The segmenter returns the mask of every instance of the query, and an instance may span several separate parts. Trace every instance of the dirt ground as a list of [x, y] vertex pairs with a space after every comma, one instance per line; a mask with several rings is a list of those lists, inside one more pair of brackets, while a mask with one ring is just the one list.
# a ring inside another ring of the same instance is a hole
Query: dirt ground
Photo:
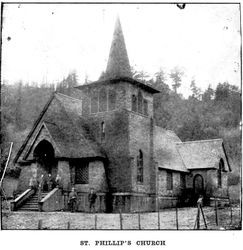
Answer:
[[[2, 223], [1, 227], [3, 230], [26, 229], [31, 229], [33, 230], [38, 229], [38, 223], [42, 229], [84, 229], [89, 230], [96, 229], [100, 230], [105, 229], [115, 229], [120, 230], [122, 221], [122, 230], [139, 230], [139, 214], [137, 213], [128, 214], [128, 213], [120, 215], [121, 214], [99, 214], [81, 213], [59, 212], [10, 212], [5, 209], [2, 213]], [[204, 214], [206, 219], [207, 229], [214, 230], [218, 230], [241, 229], [241, 220], [240, 207], [236, 206], [232, 208], [232, 217], [231, 214], [231, 208], [227, 207], [218, 209], [218, 225], [216, 225], [215, 212], [214, 207], [203, 207]], [[150, 213], [140, 213], [140, 229], [145, 230], [156, 230], [160, 227], [161, 230], [177, 230], [176, 221], [176, 213], [175, 209], [164, 209], [158, 215], [158, 212]], [[197, 211], [197, 208], [193, 207], [187, 208], [178, 208], [178, 230], [191, 230], [194, 228]], [[200, 229], [205, 229], [204, 221], [201, 214], [200, 219]], [[157, 224], [159, 220], [160, 225]]]

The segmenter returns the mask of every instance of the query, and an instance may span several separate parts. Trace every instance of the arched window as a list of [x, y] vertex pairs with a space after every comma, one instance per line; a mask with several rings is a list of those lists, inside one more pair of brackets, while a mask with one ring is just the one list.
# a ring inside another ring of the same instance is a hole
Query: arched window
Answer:
[[220, 159], [219, 163], [218, 174], [218, 188], [221, 188], [222, 186], [222, 171], [224, 171], [224, 163], [223, 159]]
[[99, 112], [107, 111], [107, 92], [105, 88], [102, 88], [99, 93]]
[[97, 113], [98, 111], [98, 94], [97, 92], [93, 92], [91, 95], [91, 113]]
[[132, 111], [137, 112], [137, 99], [136, 95], [132, 95]]
[[143, 153], [140, 149], [139, 152], [139, 153], [137, 157], [137, 180], [139, 183], [143, 183]]
[[109, 89], [108, 104], [108, 109], [110, 110], [114, 110], [116, 107], [116, 91], [111, 89], [110, 91]]
[[138, 94], [138, 112], [141, 113], [143, 112], [143, 97], [141, 91], [139, 91]]
[[105, 121], [101, 122], [101, 141], [104, 141], [105, 139], [105, 122], [103, 122]]

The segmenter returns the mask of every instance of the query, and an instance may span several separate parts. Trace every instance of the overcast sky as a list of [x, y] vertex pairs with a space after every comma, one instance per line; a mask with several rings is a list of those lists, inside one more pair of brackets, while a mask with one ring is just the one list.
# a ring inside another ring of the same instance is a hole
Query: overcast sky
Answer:
[[240, 86], [240, 27], [239, 4], [187, 4], [185, 9], [180, 9], [174, 4], [146, 5], [138, 4], [105, 4], [64, 4], [57, 5], [51, 4], [42, 5], [32, 4], [10, 4], [4, 6], [3, 14], [2, 47], [2, 78], [12, 84], [19, 80], [26, 82], [39, 82], [56, 83], [61, 80], [72, 70], [76, 70], [80, 84], [84, 83], [85, 75], [91, 80], [97, 80], [101, 73], [106, 67], [116, 17], [119, 15], [121, 22], [131, 66], [138, 70], [144, 70], [152, 77], [161, 67], [168, 72], [176, 65], [186, 72], [179, 92], [187, 96], [190, 92], [189, 88], [191, 79], [195, 78], [197, 85], [204, 89], [210, 84], [214, 87], [220, 82], [227, 81], [231, 84]]

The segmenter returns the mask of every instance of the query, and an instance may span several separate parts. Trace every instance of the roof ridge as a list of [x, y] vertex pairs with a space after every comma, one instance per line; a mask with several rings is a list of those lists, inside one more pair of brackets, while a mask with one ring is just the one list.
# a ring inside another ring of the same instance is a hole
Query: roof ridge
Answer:
[[13, 163], [16, 163], [18, 159], [22, 153], [28, 142], [34, 132], [41, 120], [44, 116], [48, 108], [53, 100], [55, 96], [55, 92], [53, 92], [39, 115], [32, 126], [32, 127], [25, 140], [22, 144], [20, 148], [17, 152], [13, 160]]
[[216, 138], [218, 139], [214, 139], [200, 140], [190, 141], [180, 142], [176, 142], [176, 144], [188, 144], [195, 143], [208, 142], [219, 141], [223, 141], [223, 139], [221, 138]]

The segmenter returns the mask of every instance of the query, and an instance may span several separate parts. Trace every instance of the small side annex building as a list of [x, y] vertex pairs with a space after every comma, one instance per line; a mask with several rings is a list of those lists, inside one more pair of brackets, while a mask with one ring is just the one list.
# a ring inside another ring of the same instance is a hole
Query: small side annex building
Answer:
[[[96, 207], [96, 212], [118, 212], [121, 208], [122, 212], [153, 211], [160, 208], [191, 204], [202, 194], [207, 202], [212, 197], [216, 197], [224, 201], [228, 196], [228, 187], [227, 180], [228, 174], [231, 170], [222, 139], [200, 141], [182, 142], [174, 132], [156, 126], [153, 115], [153, 95], [160, 92], [151, 86], [132, 78], [130, 66], [120, 21], [117, 18], [106, 71], [98, 81], [76, 87], [69, 96], [58, 93], [54, 93], [42, 111], [16, 156], [14, 161], [21, 169], [18, 186], [18, 191], [21, 195], [15, 200], [14, 209], [21, 208], [37, 194], [29, 187], [31, 179], [39, 183], [41, 178], [44, 183], [38, 201], [38, 209], [44, 211], [68, 210], [68, 196], [73, 186], [78, 193], [77, 211], [89, 212], [88, 193], [92, 187], [97, 194]], [[53, 186], [49, 187], [46, 182], [48, 178], [53, 180]], [[58, 186], [55, 181], [58, 175]]]

